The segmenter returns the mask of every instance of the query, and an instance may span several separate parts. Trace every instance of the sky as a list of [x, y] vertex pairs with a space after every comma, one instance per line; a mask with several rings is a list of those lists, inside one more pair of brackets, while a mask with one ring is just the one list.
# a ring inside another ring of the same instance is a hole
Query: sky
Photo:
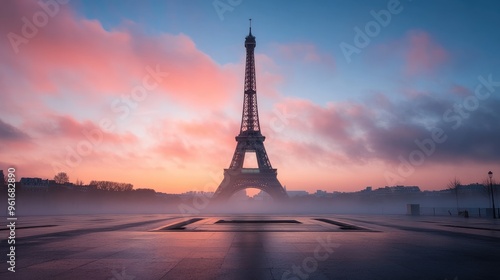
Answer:
[[132, 183], [135, 188], [149, 188], [168, 193], [214, 190], [222, 180], [223, 169], [228, 168], [235, 148], [241, 120], [245, 55], [244, 41], [252, 17], [252, 33], [256, 38], [257, 93], [261, 128], [271, 163], [278, 171], [278, 179], [289, 190], [357, 191], [369, 186], [417, 185], [423, 190], [443, 189], [455, 177], [463, 183], [485, 182], [488, 170], [500, 177], [500, 32], [500, 1], [413, 1], [409, 0], [323, 1], [278, 0], [268, 1], [232, 0], [150, 1], [74, 1], [62, 0], [20, 1], [2, 1], [0, 16], [0, 170], [15, 167], [17, 177], [53, 178], [57, 172], [67, 172], [71, 181], [105, 180]]

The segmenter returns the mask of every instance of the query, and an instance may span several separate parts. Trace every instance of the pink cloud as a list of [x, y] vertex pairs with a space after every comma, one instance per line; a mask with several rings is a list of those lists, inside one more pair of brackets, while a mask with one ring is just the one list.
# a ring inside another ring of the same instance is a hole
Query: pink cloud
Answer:
[[324, 63], [331, 66], [331, 67], [335, 67], [335, 62], [333, 58], [330, 54], [321, 53], [314, 44], [306, 43], [295, 43], [293, 44], [282, 44], [276, 45], [279, 53], [289, 60], [300, 60], [309, 63]]
[[472, 90], [467, 88], [460, 85], [453, 85], [450, 91], [453, 94], [459, 97], [463, 98], [471, 95], [472, 94], [473, 94]]
[[393, 105], [392, 101], [384, 94], [380, 92], [374, 92], [370, 97], [370, 102], [374, 102], [372, 103], [376, 106], [373, 107], [380, 108], [385, 110], [389, 110]]
[[[25, 176], [38, 176], [43, 170], [50, 179], [57, 170], [74, 173], [78, 169], [90, 167], [97, 168], [103, 165], [108, 166], [104, 161], [116, 158], [122, 159], [114, 163], [115, 166], [136, 162], [135, 158], [131, 156], [129, 151], [136, 151], [140, 145], [138, 137], [130, 132], [104, 132], [97, 125], [90, 121], [79, 121], [69, 116], [51, 115], [46, 115], [43, 119], [26, 121], [17, 127], [9, 125], [2, 125], [3, 129], [8, 132], [2, 134], [16, 140], [1, 141], [0, 153], [2, 158], [8, 160], [10, 165], [23, 169]], [[20, 131], [27, 131], [29, 134]]]
[[178, 139], [171, 139], [167, 141], [164, 141], [157, 146], [153, 151], [158, 153], [162, 156], [169, 160], [173, 160], [174, 159], [178, 161], [187, 162], [192, 160], [198, 157], [198, 149], [196, 149], [192, 146], [188, 144], [188, 143], [177, 138]]
[[34, 138], [41, 142], [42, 142], [49, 138], [56, 142], [63, 141], [69, 144], [81, 140], [88, 139], [90, 136], [95, 139], [102, 139], [97, 142], [100, 142], [110, 144], [136, 144], [138, 140], [137, 136], [129, 132], [120, 133], [116, 132], [109, 132], [102, 128], [97, 124], [89, 120], [79, 121], [71, 116], [65, 115], [61, 115], [47, 114], [40, 120], [26, 120], [23, 124], [23, 130], [31, 131]]
[[[21, 129], [0, 119], [0, 151], [3, 154], [10, 154], [11, 151], [23, 150], [24, 151], [31, 151], [37, 147], [32, 140], [32, 137]], [[3, 159], [10, 159], [10, 157], [6, 156], [2, 156]]]
[[178, 162], [189, 162], [191, 166], [218, 166], [222, 169], [228, 167], [230, 161], [236, 145], [235, 137], [239, 131], [239, 122], [224, 115], [212, 114], [201, 119], [190, 120], [168, 119], [160, 121], [158, 125], [152, 125], [149, 130], [149, 134], [153, 137], [154, 141], [151, 151], [158, 154], [164, 160]]
[[369, 119], [372, 112], [362, 105], [350, 103], [330, 103], [324, 106], [319, 105], [307, 100], [294, 98], [288, 98], [275, 105], [277, 111], [286, 113], [282, 115], [292, 114], [282, 121], [274, 113], [265, 115], [264, 120], [274, 120], [272, 124], [264, 121], [265, 127], [264, 134], [272, 137], [272, 144], [283, 153], [277, 153], [280, 161], [285, 162], [305, 159], [309, 162], [321, 165], [335, 165], [350, 162], [358, 162], [369, 155], [366, 140], [363, 135], [365, 124], [370, 123]]
[[[146, 67], [166, 72], [169, 76], [162, 81], [157, 89], [174, 100], [188, 106], [203, 106], [208, 101], [222, 106], [237, 87], [237, 74], [232, 71], [231, 67], [218, 65], [208, 56], [196, 49], [194, 42], [184, 34], [175, 35], [165, 34], [155, 37], [148, 36], [126, 29], [106, 31], [98, 21], [81, 19], [67, 6], [60, 6], [60, 12], [50, 19], [47, 25], [39, 29], [37, 34], [26, 43], [18, 45], [19, 53], [16, 54], [8, 39], [3, 41], [0, 57], [7, 58], [2, 68], [16, 79], [4, 81], [0, 85], [9, 87], [3, 83], [14, 83], [26, 87], [22, 95], [57, 95], [66, 90], [70, 90], [73, 94], [84, 95], [88, 98], [99, 99], [104, 95], [130, 93], [133, 87], [140, 84], [148, 73]], [[8, 24], [0, 26], [2, 33], [13, 32], [22, 36], [21, 28], [23, 24], [20, 18], [29, 17], [41, 8], [34, 2], [7, 1], [2, 9]]]
[[434, 74], [450, 60], [450, 53], [434, 38], [428, 32], [421, 30], [410, 30], [402, 37], [376, 45], [371, 51], [371, 55], [369, 58], [374, 65], [379, 68], [382, 63], [388, 69], [395, 67], [396, 71], [400, 72], [410, 77], [421, 75], [429, 76]]
[[[275, 62], [272, 58], [267, 55], [263, 54], [255, 54], [256, 65], [257, 85], [257, 89], [259, 96], [263, 96], [271, 98], [276, 98], [281, 96], [281, 93], [277, 89], [279, 85], [283, 84], [284, 80], [285, 80], [283, 76], [280, 72], [280, 68]], [[239, 74], [240, 72], [243, 77], [244, 69], [242, 66], [240, 71], [238, 68]], [[241, 94], [241, 100], [243, 100], [243, 95]], [[242, 90], [237, 91], [242, 93]]]
[[433, 40], [427, 32], [421, 31], [413, 31], [408, 34], [407, 41], [409, 45], [406, 55], [406, 73], [410, 75], [433, 72], [438, 67], [448, 60], [449, 56], [448, 52], [443, 47]]
[[[139, 158], [148, 166], [163, 166], [165, 160], [177, 156], [184, 160], [216, 158], [221, 149], [217, 148], [205, 153], [215, 142], [235, 145], [234, 138], [204, 129], [207, 124], [212, 128], [218, 126], [215, 120], [206, 119], [191, 123], [174, 120], [173, 130], [164, 130], [168, 136], [180, 134], [182, 138], [153, 143], [161, 157], [153, 153], [150, 157], [146, 155], [153, 150], [148, 147], [155, 140], [144, 136], [132, 124], [144, 121], [132, 111], [122, 127], [113, 132], [103, 132], [98, 123], [101, 117], [108, 117], [119, 127], [121, 114], [114, 114], [109, 105], [120, 96], [130, 95], [134, 86], [141, 85], [145, 76], [150, 75], [149, 67], [169, 74], [153, 91], [162, 97], [151, 98], [149, 103], [160, 100], [170, 102], [164, 106], [188, 112], [206, 110], [210, 111], [225, 108], [235, 92], [241, 92], [243, 71], [233, 71], [240, 66], [230, 64], [220, 65], [198, 49], [192, 39], [183, 34], [144, 35], [130, 21], [116, 30], [105, 30], [99, 21], [81, 18], [72, 11], [70, 5], [61, 5], [58, 13], [27, 42], [19, 45], [17, 54], [8, 39], [0, 41], [0, 91], [7, 93], [0, 96], [0, 118], [18, 123], [18, 128], [7, 124], [4, 128], [11, 132], [24, 131], [30, 137], [28, 141], [17, 141], [1, 151], [1, 157], [9, 162], [32, 170], [38, 175], [42, 170], [49, 174], [53, 173], [50, 162], [67, 167], [68, 149], [76, 150], [81, 143], [88, 140], [84, 132], [99, 131], [102, 135], [102, 142], [92, 147], [91, 153], [82, 157], [78, 164], [68, 167], [74, 172], [105, 166], [109, 168], [137, 165]], [[12, 32], [22, 36], [23, 17], [31, 19], [33, 14], [42, 10], [35, 1], [6, 1], [0, 12], [0, 33], [5, 34]], [[143, 104], [140, 109], [145, 112], [150, 108]], [[206, 132], [208, 140], [199, 141]], [[161, 104], [154, 104], [153, 110], [160, 108]], [[224, 165], [228, 164], [230, 154], [224, 161]], [[236, 135], [238, 126], [230, 133]], [[29, 154], [26, 144], [31, 144]]]

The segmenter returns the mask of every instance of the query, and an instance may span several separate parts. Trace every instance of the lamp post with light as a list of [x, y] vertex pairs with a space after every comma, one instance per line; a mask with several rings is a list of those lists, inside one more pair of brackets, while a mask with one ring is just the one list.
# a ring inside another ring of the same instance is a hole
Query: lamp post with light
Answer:
[[496, 219], [496, 214], [494, 198], [493, 188], [492, 181], [493, 174], [490, 170], [488, 173], [488, 174], [490, 181], [490, 188], [492, 201], [493, 213], [493, 218]]

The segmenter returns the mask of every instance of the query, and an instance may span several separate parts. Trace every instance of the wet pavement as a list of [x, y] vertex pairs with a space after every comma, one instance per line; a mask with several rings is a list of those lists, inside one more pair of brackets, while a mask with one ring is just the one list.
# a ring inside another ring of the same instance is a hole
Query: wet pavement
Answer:
[[113, 279], [120, 280], [143, 279], [422, 279], [500, 279], [500, 222], [486, 219], [469, 219], [454, 217], [439, 217], [332, 215], [289, 216], [277, 215], [231, 215], [185, 217], [173, 215], [84, 215], [68, 216], [18, 217], [16, 233], [16, 273], [9, 272], [6, 260], [8, 230], [2, 230], [1, 245], [3, 260], [0, 264], [0, 279]]

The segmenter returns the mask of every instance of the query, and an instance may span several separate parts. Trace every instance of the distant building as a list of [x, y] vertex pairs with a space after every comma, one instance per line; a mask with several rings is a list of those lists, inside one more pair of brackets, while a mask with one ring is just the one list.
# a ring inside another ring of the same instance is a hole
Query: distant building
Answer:
[[327, 191], [321, 190], [317, 190], [315, 194], [313, 194], [317, 197], [326, 197], [328, 195]]
[[358, 192], [357, 193], [357, 194], [365, 196], [370, 195], [370, 197], [373, 193], [373, 190], [371, 186], [367, 186], [366, 188]]
[[387, 186], [383, 188], [379, 188], [373, 191], [372, 192], [377, 195], [391, 195], [406, 194], [419, 193], [421, 192], [419, 187], [417, 186], [393, 186], [391, 187]]
[[36, 192], [40, 191], [45, 192], [51, 190], [66, 190], [84, 192], [92, 191], [97, 189], [97, 186], [93, 185], [76, 185], [72, 183], [68, 182], [63, 184], [58, 184], [53, 180], [27, 177], [23, 177], [20, 181], [21, 189], [23, 190]]
[[427, 197], [439, 197], [444, 195], [448, 193], [447, 191], [446, 193], [440, 190], [438, 191], [433, 191], [425, 190], [427, 191], [423, 191], [422, 194]]
[[49, 180], [49, 188], [52, 190], [63, 191], [67, 190], [72, 191], [76, 191], [83, 190], [83, 188], [81, 189], [79, 188], [83, 186], [76, 185], [72, 183], [68, 182], [60, 184], [57, 183], [53, 180]]
[[488, 187], [485, 186], [485, 185], [477, 183], [472, 183], [474, 184], [463, 185], [459, 185], [458, 188], [458, 192], [463, 193], [468, 193], [473, 194], [471, 193], [477, 194], [488, 193]]
[[254, 195], [253, 199], [255, 200], [262, 201], [271, 201], [273, 200], [271, 196], [267, 193], [261, 190], [258, 194]]
[[5, 176], [2, 169], [1, 171], [0, 169], [0, 188], [4, 187], [6, 180]]
[[97, 186], [95, 185], [74, 185], [74, 190], [82, 192], [86, 192], [93, 191], [97, 190]]
[[332, 197], [335, 197], [340, 196], [344, 194], [344, 192], [334, 191], [332, 193]]
[[307, 196], [310, 194], [306, 191], [300, 190], [290, 191], [292, 190], [288, 190], [286, 191], [289, 197], [296, 197]]
[[160, 192], [156, 192], [155, 196], [166, 199], [175, 199], [180, 198], [180, 195], [178, 194], [173, 194]]
[[36, 192], [40, 191], [44, 191], [44, 192], [48, 191], [49, 187], [51, 183], [50, 180], [46, 179], [36, 178], [23, 177], [20, 181], [21, 189], [29, 191], [36, 191]]
[[187, 191], [189, 192], [182, 193], [178, 195], [181, 198], [185, 199], [189, 199], [195, 196], [203, 196], [209, 198], [213, 196], [214, 192], [195, 191], [194, 191]]
[[230, 198], [230, 200], [235, 201], [245, 201], [250, 199], [251, 198], [247, 195], [246, 190], [242, 190], [235, 192]]

